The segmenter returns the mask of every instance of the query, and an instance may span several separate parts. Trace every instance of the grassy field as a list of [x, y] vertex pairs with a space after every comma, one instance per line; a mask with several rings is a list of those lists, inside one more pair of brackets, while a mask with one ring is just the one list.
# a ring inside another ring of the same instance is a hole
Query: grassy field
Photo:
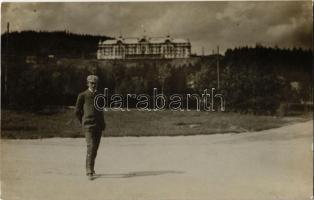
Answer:
[[[228, 133], [238, 133], [250, 131], [258, 131], [273, 128], [280, 127], [287, 124], [309, 120], [311, 116], [304, 116], [291, 118], [278, 118], [270, 116], [265, 116], [243, 115], [235, 113], [200, 112], [194, 111], [186, 112], [170, 111], [148, 112], [134, 110], [127, 112], [118, 112], [113, 111], [105, 112], [105, 117], [107, 124], [106, 131], [102, 134], [105, 136], [164, 136], [190, 135]], [[83, 137], [80, 124], [75, 118], [73, 109], [66, 109], [64, 111], [52, 114], [38, 114], [26, 112], [21, 112], [6, 110], [2, 110], [1, 123], [1, 137], [15, 139], [30, 139], [56, 137]]]

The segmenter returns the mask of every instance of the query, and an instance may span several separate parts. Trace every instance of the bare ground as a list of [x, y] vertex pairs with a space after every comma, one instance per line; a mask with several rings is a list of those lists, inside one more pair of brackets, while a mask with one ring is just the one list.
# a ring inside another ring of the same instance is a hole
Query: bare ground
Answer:
[[165, 137], [140, 137], [102, 138], [101, 144], [96, 162], [96, 171], [99, 175], [92, 181], [87, 180], [84, 169], [85, 155], [85, 142], [83, 138], [57, 138], [37, 140], [1, 140], [1, 199], [6, 200], [64, 200], [155, 200], [253, 200], [296, 200], [309, 199], [312, 194], [312, 158], [311, 149], [313, 126], [313, 120], [264, 131], [235, 134]]

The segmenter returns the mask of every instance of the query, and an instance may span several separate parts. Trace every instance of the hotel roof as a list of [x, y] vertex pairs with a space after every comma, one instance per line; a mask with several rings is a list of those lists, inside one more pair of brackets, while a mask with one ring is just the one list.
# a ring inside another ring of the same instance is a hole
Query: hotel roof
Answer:
[[155, 44], [165, 43], [168, 41], [172, 43], [189, 43], [189, 41], [185, 39], [179, 38], [170, 38], [169, 36], [165, 37], [151, 37], [147, 38], [147, 37], [138, 38], [132, 37], [134, 38], [122, 38], [121, 36], [118, 38], [113, 39], [109, 40], [101, 41], [100, 40], [99, 45], [112, 44], [117, 44], [119, 41], [124, 44], [137, 44], [143, 42], [145, 42]]

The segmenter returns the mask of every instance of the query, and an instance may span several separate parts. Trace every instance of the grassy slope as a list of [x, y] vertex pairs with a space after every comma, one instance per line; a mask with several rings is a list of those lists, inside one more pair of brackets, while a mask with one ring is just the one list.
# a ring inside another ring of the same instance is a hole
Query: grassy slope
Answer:
[[[212, 134], [232, 132], [239, 133], [249, 131], [258, 131], [282, 126], [288, 123], [305, 120], [309, 118], [279, 118], [268, 116], [262, 116], [244, 115], [233, 113], [199, 112], [194, 111], [188, 112], [187, 111], [181, 112], [169, 111], [149, 112], [137, 111], [133, 110], [128, 112], [114, 111], [105, 112], [105, 116], [107, 124], [107, 128], [103, 136], [168, 136], [183, 135]], [[81, 130], [80, 125], [74, 116], [73, 110], [69, 109], [62, 112], [50, 115], [43, 115], [25, 112], [21, 112], [2, 110], [1, 133], [2, 138], [13, 138], [20, 139], [25, 138], [32, 139], [36, 138], [59, 137], [83, 137]]]

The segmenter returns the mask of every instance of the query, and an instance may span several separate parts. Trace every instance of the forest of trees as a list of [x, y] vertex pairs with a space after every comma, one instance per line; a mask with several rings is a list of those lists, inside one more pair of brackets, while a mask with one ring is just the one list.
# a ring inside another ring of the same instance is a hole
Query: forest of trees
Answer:
[[43, 31], [39, 32], [31, 31], [24, 31], [20, 32], [12, 32], [8, 34], [6, 33], [2, 34], [1, 38], [1, 43], [2, 55], [6, 55], [8, 53], [15, 56], [41, 56], [46, 57], [49, 55], [53, 55], [60, 58], [66, 57], [67, 58], [82, 58], [80, 57], [91, 58], [96, 57], [96, 53], [98, 46], [98, 41], [108, 39], [111, 37], [103, 36], [85, 35], [75, 34], [64, 31], [57, 31], [51, 32]]
[[[87, 58], [83, 59], [87, 64], [83, 67], [77, 67], [76, 63], [82, 62], [82, 57], [78, 58], [71, 58], [73, 54], [68, 56], [73, 60], [72, 64], [58, 63], [58, 59], [50, 60], [34, 64], [25, 62], [25, 57], [29, 51], [41, 54], [45, 52], [38, 43], [23, 47], [18, 45], [10, 48], [10, 52], [17, 52], [11, 57], [3, 57], [2, 64], [2, 73], [6, 70], [7, 78], [7, 94], [2, 96], [2, 105], [13, 108], [38, 110], [48, 105], [74, 105], [78, 93], [86, 88], [86, 75], [95, 74], [99, 76], [101, 81], [99, 85], [100, 92], [105, 87], [110, 89], [110, 93], [118, 93], [124, 95], [128, 93], [138, 94], [143, 93], [151, 95], [154, 87], [166, 94], [173, 94], [202, 93], [204, 89], [215, 88], [226, 97], [226, 111], [273, 115], [282, 103], [298, 103], [311, 100], [312, 90], [312, 51], [300, 49], [284, 49], [259, 46], [251, 47], [242, 47], [226, 50], [225, 55], [200, 57], [196, 63], [175, 65], [168, 61], [140, 60], [135, 65], [127, 67], [123, 61], [118, 61], [109, 66], [105, 66], [102, 62]], [[75, 42], [77, 52], [82, 52], [86, 55], [96, 49], [99, 36], [75, 36], [79, 42], [72, 38], [68, 45], [67, 40], [55, 41], [58, 45], [54, 47], [55, 55], [67, 55], [60, 52], [66, 51], [63, 47], [70, 48]], [[220, 67], [220, 89], [217, 88], [217, 59], [219, 59]], [[291, 87], [291, 82], [297, 82], [299, 87], [296, 89]], [[4, 94], [4, 80], [2, 75], [2, 94]], [[69, 37], [74, 35], [66, 33], [54, 33], [68, 35]]]

